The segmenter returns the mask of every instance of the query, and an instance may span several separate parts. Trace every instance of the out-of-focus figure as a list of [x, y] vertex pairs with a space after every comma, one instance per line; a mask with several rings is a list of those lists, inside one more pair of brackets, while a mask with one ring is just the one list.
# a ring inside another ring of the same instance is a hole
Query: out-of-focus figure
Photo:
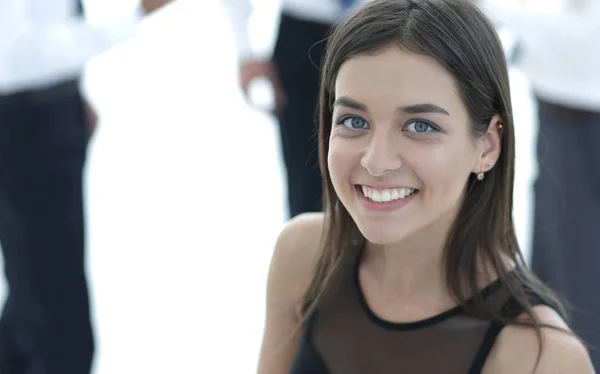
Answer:
[[600, 255], [600, 4], [599, 0], [565, 0], [554, 8], [545, 0], [526, 1], [521, 3], [493, 0], [483, 0], [478, 2], [482, 10], [500, 26], [508, 27], [519, 39], [519, 65], [530, 81], [538, 107], [539, 131], [537, 148], [539, 171], [535, 185], [535, 206], [532, 268], [539, 277], [558, 291], [573, 308], [571, 312], [573, 329], [592, 346], [591, 353], [595, 366], [600, 368]]
[[276, 44], [272, 56], [259, 56], [253, 51], [249, 37], [249, 20], [253, 10], [251, 0], [221, 0], [232, 23], [238, 51], [241, 89], [248, 95], [248, 87], [253, 80], [261, 77], [269, 80], [275, 92], [275, 106], [272, 113], [277, 116], [280, 127], [281, 144], [287, 175], [289, 214], [293, 217], [304, 212], [318, 211], [321, 209], [322, 185], [318, 168], [318, 158], [316, 128], [316, 109], [319, 86], [320, 64], [324, 46], [324, 41], [332, 25], [350, 11], [369, 1], [365, 0], [283, 0], [282, 9]]
[[84, 374], [90, 372], [93, 357], [94, 343], [89, 310], [89, 301], [84, 264], [84, 213], [82, 193], [82, 173], [85, 162], [88, 139], [96, 124], [96, 115], [80, 92], [80, 75], [83, 67], [90, 58], [133, 35], [141, 17], [165, 4], [167, 0], [142, 0], [142, 8], [109, 25], [92, 28], [82, 16], [84, 7], [76, 0], [0, 0], [0, 237], [9, 291], [0, 321], [0, 374]]

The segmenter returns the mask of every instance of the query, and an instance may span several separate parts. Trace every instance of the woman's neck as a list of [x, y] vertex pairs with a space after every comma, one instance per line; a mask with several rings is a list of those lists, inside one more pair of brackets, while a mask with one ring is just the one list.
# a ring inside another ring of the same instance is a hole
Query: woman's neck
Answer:
[[387, 245], [379, 245], [367, 242], [361, 261], [361, 267], [382, 292], [390, 297], [407, 300], [424, 295], [446, 298], [449, 294], [445, 278], [445, 271], [443, 258], [447, 234], [447, 228], [439, 227], [429, 228], [398, 243]]
[[[457, 212], [450, 212], [433, 224], [406, 238], [397, 243], [382, 245], [367, 242], [361, 261], [361, 268], [380, 292], [390, 298], [408, 301], [413, 300], [417, 301], [423, 298], [439, 300], [441, 304], [454, 302], [446, 277], [445, 258], [445, 251], [449, 235], [454, 223]], [[478, 277], [476, 281], [482, 288], [491, 282], [497, 279], [497, 275], [488, 259], [481, 258], [476, 253], [478, 266]]]

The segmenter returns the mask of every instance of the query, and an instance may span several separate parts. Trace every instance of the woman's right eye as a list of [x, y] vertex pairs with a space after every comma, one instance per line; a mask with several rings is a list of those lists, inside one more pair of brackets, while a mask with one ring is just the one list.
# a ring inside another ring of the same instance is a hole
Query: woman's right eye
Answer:
[[353, 130], [368, 129], [369, 127], [368, 123], [363, 119], [359, 117], [351, 116], [343, 116], [338, 122], [339, 125], [342, 125], [349, 129]]

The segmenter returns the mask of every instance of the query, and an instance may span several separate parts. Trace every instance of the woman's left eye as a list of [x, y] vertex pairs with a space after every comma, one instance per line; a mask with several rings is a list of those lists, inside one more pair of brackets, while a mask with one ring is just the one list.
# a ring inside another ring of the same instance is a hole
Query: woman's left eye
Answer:
[[423, 121], [411, 121], [407, 126], [408, 131], [413, 132], [419, 134], [424, 134], [433, 131], [438, 131], [437, 129], [427, 122]]

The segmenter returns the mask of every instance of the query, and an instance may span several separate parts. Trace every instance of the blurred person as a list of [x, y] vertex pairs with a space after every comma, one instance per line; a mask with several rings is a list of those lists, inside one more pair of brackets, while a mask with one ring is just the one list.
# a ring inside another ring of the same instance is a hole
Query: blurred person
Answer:
[[81, 16], [84, 8], [74, 0], [0, 0], [0, 174], [0, 238], [8, 287], [8, 294], [0, 319], [0, 374], [82, 374], [90, 372], [94, 348], [84, 261], [84, 212], [82, 192], [82, 172], [84, 168], [88, 139], [96, 124], [96, 115], [80, 91], [80, 75], [86, 62], [95, 55], [132, 36], [141, 17], [154, 11], [165, 4], [167, 0], [144, 0], [140, 9], [108, 26], [92, 27]]
[[249, 28], [249, 20], [253, 10], [251, 0], [220, 0], [232, 24], [238, 53], [240, 84], [243, 92], [247, 97], [250, 83], [257, 78], [267, 78], [275, 91], [275, 106], [272, 111], [279, 123], [281, 145], [286, 172], [288, 207], [290, 218], [304, 212], [321, 211], [322, 188], [318, 165], [315, 112], [318, 94], [319, 70], [324, 41], [332, 24], [367, 0], [283, 0], [281, 4], [281, 13], [276, 42], [272, 56], [259, 55], [253, 51], [248, 34]]
[[324, 213], [306, 213], [291, 220], [279, 235], [269, 271], [265, 328], [258, 369], [259, 374], [442, 373], [446, 374], [483, 373], [593, 374], [587, 350], [565, 322], [565, 311], [554, 293], [528, 270], [516, 238], [512, 212], [515, 157], [515, 134], [507, 66], [503, 48], [493, 26], [469, 0], [375, 0], [335, 27], [326, 45], [319, 101], [319, 158], [325, 188]]
[[600, 222], [600, 0], [565, 0], [562, 7], [550, 8], [545, 1], [530, 1], [517, 4], [504, 1], [480, 0], [479, 6], [497, 25], [509, 29], [519, 41], [519, 59], [515, 61], [529, 80], [536, 100], [539, 129], [537, 144], [538, 173], [535, 185], [535, 207], [531, 269], [559, 293], [572, 308], [571, 326], [590, 345], [592, 360], [596, 368], [600, 367], [600, 254], [599, 234]]

